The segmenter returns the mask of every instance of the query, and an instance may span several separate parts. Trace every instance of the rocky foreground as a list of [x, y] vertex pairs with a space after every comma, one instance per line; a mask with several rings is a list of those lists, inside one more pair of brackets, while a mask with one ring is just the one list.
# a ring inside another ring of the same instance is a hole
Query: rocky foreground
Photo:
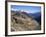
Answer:
[[31, 17], [27, 16], [25, 12], [17, 12], [11, 11], [11, 31], [25, 31], [36, 30], [40, 30], [40, 26], [38, 22], [36, 20], [35, 21], [31, 15]]

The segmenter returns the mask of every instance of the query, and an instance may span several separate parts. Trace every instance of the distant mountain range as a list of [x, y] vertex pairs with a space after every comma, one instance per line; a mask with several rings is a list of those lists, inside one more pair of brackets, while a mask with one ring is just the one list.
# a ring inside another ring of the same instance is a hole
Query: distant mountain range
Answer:
[[33, 16], [33, 18], [39, 22], [41, 19], [41, 12], [36, 12], [38, 13], [32, 13], [34, 14], [30, 13], [27, 15], [32, 16]]
[[38, 22], [39, 22], [40, 26], [41, 24], [41, 12], [36, 12], [38, 13], [35, 13], [31, 14], [33, 13], [28, 13], [29, 16], [33, 16], [34, 19]]

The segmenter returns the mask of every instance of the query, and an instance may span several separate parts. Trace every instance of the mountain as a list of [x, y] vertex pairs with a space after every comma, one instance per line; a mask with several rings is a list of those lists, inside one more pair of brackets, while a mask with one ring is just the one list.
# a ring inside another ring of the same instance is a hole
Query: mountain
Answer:
[[41, 13], [39, 12], [35, 13], [32, 13], [34, 14], [30, 13], [27, 15], [32, 16], [33, 16], [34, 19], [41, 24]]
[[[23, 14], [27, 16], [29, 16], [28, 13], [27, 13], [24, 11], [10, 11], [13, 12], [15, 14], [16, 13], [17, 15], [21, 14], [19, 15]], [[30, 15], [30, 17], [31, 17], [31, 16]]]
[[[30, 30], [40, 30], [41, 28], [38, 22], [34, 18], [32, 18], [32, 16], [29, 17], [29, 14], [25, 12], [21, 12], [21, 11], [11, 11], [11, 31], [30, 31]], [[31, 14], [30, 15], [31, 15]]]
[[28, 13], [29, 16], [33, 16], [36, 17], [41, 16], [41, 13], [39, 12], [35, 13]]
[[22, 11], [11, 11], [14, 12], [19, 16], [21, 14], [23, 14], [29, 17], [31, 17], [37, 21], [37, 22], [41, 23], [41, 13], [39, 12], [33, 13], [29, 13]]

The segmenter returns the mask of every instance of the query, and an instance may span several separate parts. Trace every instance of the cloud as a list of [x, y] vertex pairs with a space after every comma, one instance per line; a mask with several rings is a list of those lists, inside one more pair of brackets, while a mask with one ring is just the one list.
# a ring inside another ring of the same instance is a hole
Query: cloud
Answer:
[[19, 9], [12, 9], [14, 8], [10, 9], [13, 11], [17, 11]]

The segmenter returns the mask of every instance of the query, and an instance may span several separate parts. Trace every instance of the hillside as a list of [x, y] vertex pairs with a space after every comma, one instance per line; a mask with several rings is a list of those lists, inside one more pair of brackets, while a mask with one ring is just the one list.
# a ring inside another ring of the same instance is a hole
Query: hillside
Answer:
[[11, 11], [11, 31], [25, 31], [36, 30], [40, 30], [41, 29], [39, 24], [36, 20], [35, 21], [31, 15], [30, 18], [26, 12], [21, 12], [17, 11], [13, 12], [15, 11]]

